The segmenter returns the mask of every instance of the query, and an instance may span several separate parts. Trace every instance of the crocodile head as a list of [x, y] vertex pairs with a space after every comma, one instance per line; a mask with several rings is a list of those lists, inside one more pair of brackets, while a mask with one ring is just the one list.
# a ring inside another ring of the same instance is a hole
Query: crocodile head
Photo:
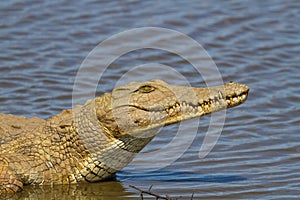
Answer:
[[115, 88], [112, 93], [108, 93], [89, 101], [75, 112], [75, 118], [76, 130], [80, 137], [82, 145], [89, 153], [93, 158], [102, 163], [102, 168], [108, 168], [105, 171], [106, 175], [102, 174], [103, 170], [98, 170], [93, 163], [87, 165], [91, 172], [91, 178], [86, 178], [87, 180], [92, 181], [100, 180], [121, 169], [129, 163], [139, 151], [149, 143], [156, 134], [159, 128], [165, 125], [171, 124], [197, 117], [241, 104], [246, 100], [249, 89], [246, 85], [231, 82], [224, 85], [204, 88], [199, 88], [171, 85], [160, 80], [155, 80], [146, 82], [134, 82], [130, 83], [125, 86]]
[[160, 80], [154, 80], [146, 82], [132, 82], [125, 86], [119, 87], [113, 90], [111, 94], [106, 94], [107, 101], [106, 108], [100, 107], [96, 108], [97, 112], [97, 116], [100, 122], [105, 128], [107, 132], [117, 138], [121, 137], [125, 135], [130, 135], [136, 137], [151, 137], [155, 135], [148, 133], [162, 126], [175, 123], [204, 115], [241, 104], [247, 99], [249, 89], [246, 85], [233, 82], [228, 83], [224, 85], [204, 88], [198, 88], [172, 85]]

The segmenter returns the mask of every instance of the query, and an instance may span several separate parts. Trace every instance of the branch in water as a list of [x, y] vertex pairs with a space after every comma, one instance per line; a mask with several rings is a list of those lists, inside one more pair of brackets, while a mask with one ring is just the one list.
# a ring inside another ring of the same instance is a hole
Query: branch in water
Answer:
[[[148, 190], [143, 190], [135, 186], [131, 185], [129, 185], [130, 187], [139, 191], [140, 193], [141, 200], [145, 199], [143, 197], [144, 193], [145, 194], [152, 196], [156, 198], [156, 200], [162, 199], [163, 200], [180, 200], [176, 198], [172, 198], [168, 196], [169, 195], [163, 196], [159, 195], [152, 192], [151, 193], [152, 186], [152, 184]], [[193, 200], [194, 192], [191, 197], [191, 200]]]

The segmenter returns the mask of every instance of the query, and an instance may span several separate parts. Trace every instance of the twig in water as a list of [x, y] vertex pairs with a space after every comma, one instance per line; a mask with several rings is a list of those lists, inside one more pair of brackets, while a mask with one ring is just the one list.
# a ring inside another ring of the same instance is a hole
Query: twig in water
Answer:
[[[155, 197], [156, 200], [162, 199], [163, 200], [179, 200], [176, 198], [172, 198], [167, 195], [166, 196], [162, 196], [154, 193], [149, 190], [151, 190], [153, 185], [152, 184], [148, 190], [144, 190], [132, 185], [130, 185], [130, 187], [139, 191], [140, 192], [140, 196], [142, 200], [144, 199], [143, 196], [145, 194], [150, 195], [154, 197]], [[194, 193], [193, 192], [191, 199], [192, 200], [193, 200]]]
[[138, 190], [140, 193], [141, 199], [143, 200], [143, 194], [147, 194], [155, 197], [156, 199], [157, 200], [162, 199], [167, 200], [171, 200], [171, 198], [167, 196], [165, 197], [154, 193], [150, 191], [152, 188], [152, 184], [150, 187], [147, 191], [145, 190], [143, 190], [135, 186], [131, 185], [129, 186], [132, 187], [134, 189]]

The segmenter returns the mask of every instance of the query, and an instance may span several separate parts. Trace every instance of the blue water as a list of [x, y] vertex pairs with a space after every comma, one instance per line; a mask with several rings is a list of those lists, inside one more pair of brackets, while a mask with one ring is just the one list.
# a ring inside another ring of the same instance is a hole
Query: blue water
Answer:
[[[299, 112], [300, 92], [299, 88], [300, 82], [300, 35], [300, 1], [294, 1], [170, 1], [103, 1], [99, 2], [90, 0], [77, 2], [59, 1], [47, 1], [43, 2], [13, 0], [0, 3], [0, 112], [46, 118], [72, 107], [72, 93], [77, 73], [86, 57], [101, 42], [115, 34], [138, 27], [160, 27], [178, 31], [192, 38], [203, 46], [216, 64], [224, 82], [233, 81], [244, 83], [250, 86], [249, 99], [242, 105], [227, 111], [225, 124], [222, 133], [212, 151], [204, 158], [199, 158], [199, 150], [208, 127], [211, 117], [207, 116], [200, 119], [199, 125], [191, 122], [185, 129], [187, 135], [196, 128], [199, 132], [188, 146], [181, 146], [185, 151], [176, 160], [156, 171], [147, 172], [130, 165], [117, 174], [115, 181], [105, 183], [70, 186], [69, 190], [53, 188], [29, 187], [17, 197], [31, 199], [51, 198], [66, 199], [82, 198], [101, 199], [139, 199], [139, 193], [128, 185], [133, 185], [145, 189], [153, 185], [152, 190], [160, 194], [167, 194], [173, 197], [190, 198], [193, 192], [195, 199], [298, 199], [300, 195], [300, 138], [299, 134], [300, 120]], [[97, 94], [111, 91], [126, 74], [132, 79], [143, 80], [153, 78], [153, 68], [149, 67], [136, 70], [136, 66], [154, 63], [166, 65], [155, 72], [172, 83], [183, 84], [183, 77], [193, 86], [205, 87], [204, 78], [183, 58], [173, 53], [155, 49], [141, 49], [123, 55], [112, 63], [102, 76], [97, 89]], [[150, 163], [146, 153], [164, 149], [176, 135], [178, 124], [164, 128], [139, 156], [139, 162]], [[199, 56], [187, 45], [186, 49], [194, 59]], [[120, 48], [130, 44], [123, 41], [118, 44]], [[150, 165], [160, 162], [151, 157]], [[158, 34], [155, 40], [163, 42], [162, 38]]]

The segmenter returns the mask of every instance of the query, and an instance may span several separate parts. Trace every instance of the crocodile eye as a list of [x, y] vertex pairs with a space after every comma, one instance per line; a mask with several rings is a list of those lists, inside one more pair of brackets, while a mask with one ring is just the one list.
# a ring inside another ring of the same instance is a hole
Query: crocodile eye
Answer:
[[141, 86], [138, 90], [139, 92], [144, 93], [149, 93], [155, 90], [155, 88], [151, 86], [147, 85], [143, 85], [145, 86]]

